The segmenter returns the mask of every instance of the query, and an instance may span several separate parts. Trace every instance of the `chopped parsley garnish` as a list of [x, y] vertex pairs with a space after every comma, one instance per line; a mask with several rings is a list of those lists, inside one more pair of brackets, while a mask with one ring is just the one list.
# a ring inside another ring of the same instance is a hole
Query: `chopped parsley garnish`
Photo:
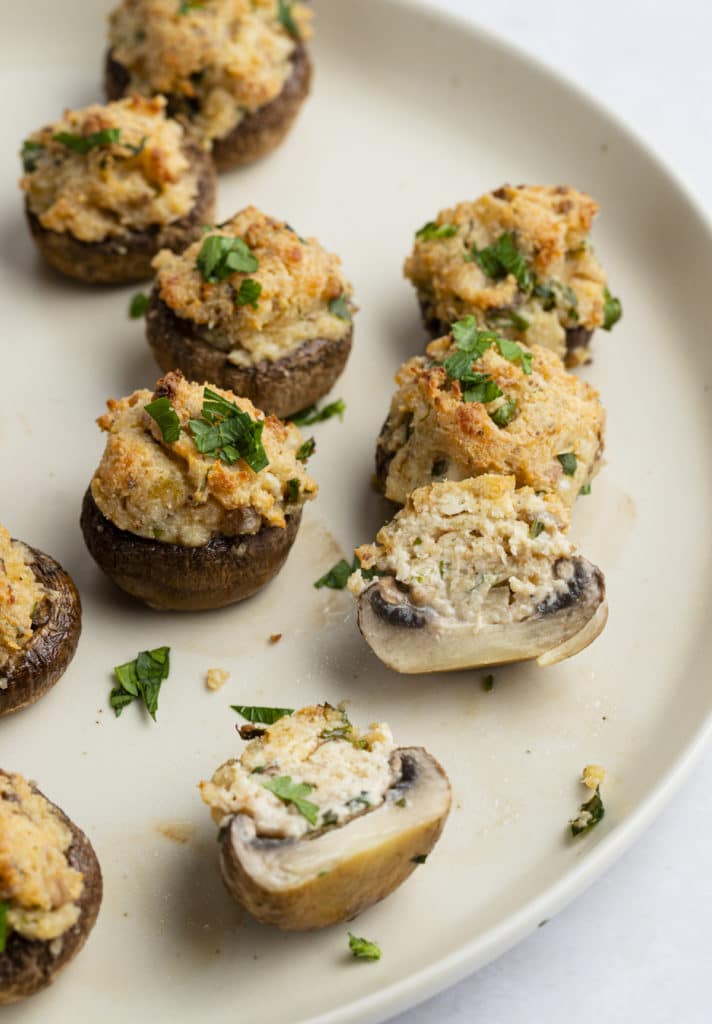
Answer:
[[378, 960], [382, 957], [382, 952], [379, 946], [375, 943], [362, 937], [358, 937], [349, 931], [349, 947], [353, 956], [357, 958], [369, 960]]
[[603, 329], [610, 331], [615, 324], [622, 318], [622, 305], [619, 299], [611, 295], [609, 290], [605, 287], [604, 292], [604, 316]]
[[164, 396], [154, 400], [146, 405], [145, 410], [149, 415], [159, 426], [164, 442], [172, 443], [178, 440], [180, 433], [180, 420], [168, 398]]
[[504, 394], [489, 374], [474, 371], [472, 366], [492, 345], [496, 345], [501, 356], [511, 363], [519, 363], [525, 375], [531, 374], [532, 355], [515, 342], [508, 340], [494, 331], [480, 329], [474, 317], [470, 316], [453, 324], [452, 330], [456, 351], [445, 359], [443, 365], [449, 377], [459, 382], [464, 402], [475, 402], [488, 403]]
[[170, 669], [170, 647], [161, 647], [153, 650], [140, 652], [134, 660], [114, 668], [114, 674], [118, 684], [110, 693], [110, 703], [118, 718], [121, 714], [124, 708], [135, 700], [141, 699], [152, 718], [156, 720], [159, 694], [162, 682], [168, 677]]
[[253, 706], [231, 705], [232, 709], [251, 723], [258, 724], [270, 725], [282, 718], [293, 714], [295, 709], [258, 706]]
[[189, 420], [189, 425], [197, 450], [202, 454], [217, 458], [231, 466], [241, 458], [256, 474], [270, 464], [262, 442], [263, 421], [253, 419], [246, 413], [205, 385], [203, 395], [203, 404], [201, 420]]
[[143, 136], [140, 141], [137, 145], [133, 145], [128, 143], [123, 143], [126, 147], [131, 153], [133, 157], [137, 157], [144, 151], [145, 145], [148, 140], [148, 136]]
[[529, 530], [529, 535], [532, 539], [536, 539], [545, 529], [545, 525], [541, 520], [536, 520], [531, 523]]
[[343, 558], [338, 562], [323, 576], [314, 583], [314, 587], [318, 589], [325, 587], [332, 589], [344, 589], [351, 574], [360, 570], [364, 579], [369, 580], [384, 574], [376, 570], [363, 568], [359, 559], [356, 555], [351, 564]]
[[286, 500], [291, 503], [294, 503], [298, 501], [300, 492], [300, 482], [297, 478], [292, 478], [287, 481], [285, 493]]
[[85, 155], [95, 148], [120, 142], [120, 128], [111, 128], [92, 133], [87, 136], [68, 132], [59, 132], [53, 136], [53, 140], [62, 144], [77, 153]]
[[412, 862], [416, 864], [424, 864], [427, 859], [427, 854], [420, 854], [412, 857]]
[[293, 3], [288, 0], [278, 0], [278, 17], [280, 22], [289, 34], [298, 39], [300, 38], [299, 28], [293, 15], [292, 10]]
[[[334, 811], [330, 809], [323, 812], [322, 819], [322, 826], [330, 826], [334, 825], [338, 823], [338, 817]], [[320, 875], [322, 874], [320, 871]]]
[[337, 415], [342, 419], [346, 406], [342, 399], [338, 399], [324, 406], [320, 409], [314, 404], [288, 417], [288, 420], [299, 426], [306, 426], [325, 421]]
[[506, 427], [515, 417], [517, 412], [517, 402], [513, 399], [508, 399], [496, 409], [490, 413], [490, 417], [496, 425], [502, 428]]
[[281, 776], [262, 783], [263, 786], [284, 802], [293, 804], [298, 812], [309, 821], [310, 825], [316, 825], [319, 810], [318, 806], [305, 798], [314, 790], [313, 786], [307, 783], [293, 783], [290, 776]]
[[313, 437], [306, 440], [297, 451], [296, 458], [298, 461], [305, 462], [313, 455], [316, 449], [316, 443]]
[[347, 300], [343, 294], [330, 300], [328, 306], [329, 312], [333, 315], [345, 321], [351, 321], [352, 317], [351, 310]]
[[577, 467], [577, 456], [572, 452], [558, 454], [556, 457], [562, 467], [564, 475], [572, 476], [576, 473]]
[[588, 832], [593, 828], [601, 821], [605, 814], [605, 809], [600, 794], [600, 787], [597, 787], [590, 799], [581, 805], [578, 816], [569, 822], [572, 836], [582, 835]]
[[367, 793], [367, 791], [361, 791], [360, 795], [350, 799], [346, 802], [349, 809], [354, 810], [360, 806], [367, 807], [371, 807], [372, 805]]
[[405, 797], [401, 797], [395, 802], [396, 806], [400, 807], [401, 808], [406, 808], [407, 806], [407, 798]]
[[485, 676], [483, 682], [483, 687], [486, 692], [491, 692], [494, 687], [494, 675], [490, 673]]
[[495, 243], [480, 250], [473, 244], [468, 260], [477, 262], [487, 277], [499, 279], [511, 274], [514, 276], [521, 291], [530, 293], [534, 285], [533, 277], [521, 252], [517, 248], [511, 232], [504, 232]]
[[138, 292], [132, 297], [129, 308], [129, 317], [132, 319], [138, 319], [145, 316], [149, 305], [149, 296], [142, 292]]
[[204, 9], [204, 0], [180, 0], [178, 13], [181, 15], [186, 15], [192, 10]]
[[416, 232], [415, 238], [422, 241], [429, 241], [453, 237], [456, 234], [458, 229], [455, 225], [445, 223], [440, 225], [435, 222], [428, 222]]
[[41, 143], [32, 139], [28, 139], [23, 142], [21, 157], [23, 168], [26, 173], [33, 173], [36, 169], [38, 160], [40, 156], [45, 150], [45, 146]]
[[247, 244], [240, 238], [211, 235], [204, 239], [201, 249], [195, 264], [206, 282], [217, 283], [224, 281], [235, 273], [253, 273], [259, 269], [259, 261]]
[[246, 278], [241, 281], [239, 290], [236, 294], [235, 301], [237, 306], [241, 307], [249, 304], [254, 308], [258, 308], [258, 300], [262, 290], [262, 285], [257, 281], [251, 278]]
[[7, 921], [9, 906], [8, 902], [0, 901], [0, 954], [5, 951], [7, 937], [9, 930], [8, 921]]
[[530, 321], [514, 310], [499, 310], [488, 313], [487, 321], [494, 327], [510, 326], [523, 333], [527, 331], [530, 325]]
[[590, 495], [592, 486], [590, 482], [583, 485], [579, 490], [579, 496], [585, 496]]

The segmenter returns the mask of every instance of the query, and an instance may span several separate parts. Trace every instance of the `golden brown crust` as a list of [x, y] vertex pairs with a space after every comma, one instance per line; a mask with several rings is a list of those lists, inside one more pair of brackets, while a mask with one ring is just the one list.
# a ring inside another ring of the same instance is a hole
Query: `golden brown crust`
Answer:
[[229, 537], [217, 536], [203, 546], [191, 547], [151, 540], [120, 529], [100, 512], [88, 490], [84, 498], [80, 524], [88, 550], [99, 566], [117, 586], [154, 608], [182, 611], [206, 610], [223, 607], [246, 599], [263, 587], [280, 571], [295, 539], [301, 518], [301, 508], [288, 515], [284, 528], [264, 527], [254, 534]]
[[35, 576], [45, 589], [47, 595], [34, 613], [32, 638], [0, 668], [0, 717], [19, 710], [35, 702], [61, 678], [75, 653], [81, 631], [81, 604], [78, 592], [71, 578], [56, 561], [37, 549], [27, 548], [33, 557], [29, 564]]
[[187, 216], [154, 231], [127, 231], [124, 235], [98, 242], [84, 242], [65, 232], [61, 233], [45, 229], [26, 203], [26, 214], [31, 233], [40, 253], [55, 270], [77, 280], [92, 284], [123, 284], [145, 280], [153, 276], [152, 261], [161, 249], [181, 249], [200, 237], [203, 224], [213, 221], [215, 211], [216, 179], [215, 170], [210, 157], [192, 141], [186, 148], [198, 173], [198, 192], [194, 207]]
[[[101, 905], [103, 885], [100, 865], [89, 839], [60, 808], [48, 801], [57, 815], [72, 834], [72, 843], [67, 853], [69, 864], [83, 875], [83, 890], [77, 902], [80, 908], [80, 915], [75, 925], [61, 936], [61, 943], [28, 940], [15, 932], [9, 933], [4, 953], [0, 954], [0, 1005], [13, 1003], [32, 995], [49, 985], [60, 970], [68, 964], [82, 948], [94, 925]], [[8, 775], [1, 769], [0, 774]]]

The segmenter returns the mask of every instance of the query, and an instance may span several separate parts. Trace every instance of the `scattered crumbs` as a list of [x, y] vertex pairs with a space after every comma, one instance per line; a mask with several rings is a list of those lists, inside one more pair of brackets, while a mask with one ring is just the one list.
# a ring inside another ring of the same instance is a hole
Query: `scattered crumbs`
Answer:
[[527, 754], [531, 754], [531, 749], [526, 749], [525, 752]]
[[489, 692], [493, 690], [494, 686], [494, 675], [490, 673], [484, 677], [483, 683], [483, 687], [485, 691]]
[[182, 821], [176, 822], [157, 822], [154, 827], [157, 832], [173, 842], [183, 845], [189, 842], [196, 830], [196, 826], [192, 822]]
[[542, 919], [544, 920], [540, 921], [537, 927], [540, 928], [544, 926], [549, 923], [549, 919]]
[[124, 918], [128, 918], [129, 914], [130, 913], [126, 912], [127, 911], [123, 912], [123, 916]]
[[582, 783], [589, 789], [594, 790], [598, 788], [604, 782], [606, 773], [604, 768], [599, 765], [592, 764], [586, 766], [583, 770], [581, 778]]
[[269, 642], [272, 646], [276, 644], [282, 639], [283, 635], [282, 633], [275, 633], [270, 635]]
[[206, 679], [206, 685], [209, 690], [215, 692], [221, 689], [228, 680], [230, 675], [228, 671], [218, 668], [211, 668], [207, 670]]
[[600, 149], [601, 153], [606, 154], [608, 151], [608, 144], [606, 143], [601, 143], [600, 145]]
[[607, 721], [607, 716], [605, 715], [602, 716], [602, 721]]

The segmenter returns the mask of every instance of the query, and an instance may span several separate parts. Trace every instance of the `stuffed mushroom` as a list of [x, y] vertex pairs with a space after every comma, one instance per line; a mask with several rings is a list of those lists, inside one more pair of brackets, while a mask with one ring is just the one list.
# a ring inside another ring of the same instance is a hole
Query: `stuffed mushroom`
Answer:
[[186, 381], [179, 371], [159, 379], [154, 392], [145, 389], [120, 400], [109, 400], [107, 413], [97, 421], [108, 437], [104, 455], [84, 499], [80, 523], [88, 549], [102, 570], [121, 588], [155, 608], [182, 610], [214, 609], [245, 599], [265, 585], [282, 567], [296, 536], [304, 503], [315, 497], [318, 488], [305, 469], [306, 450], [297, 427], [261, 413], [248, 400], [220, 390]]
[[376, 543], [356, 549], [361, 564], [347, 584], [358, 601], [358, 623], [365, 639], [383, 663], [401, 673], [437, 672], [534, 659], [542, 666], [553, 664], [581, 651], [601, 633], [607, 618], [604, 577], [598, 568], [583, 558], [566, 534], [569, 522], [568, 510], [556, 495], [536, 493], [531, 487], [517, 488], [512, 476], [485, 475], [476, 479], [435, 484], [414, 491], [403, 509], [378, 532]]
[[464, 202], [441, 212], [417, 232], [413, 252], [405, 262], [404, 273], [414, 284], [425, 324], [433, 338], [446, 333], [453, 322], [472, 314], [480, 326], [495, 329], [512, 339], [549, 348], [574, 366], [588, 360], [588, 345], [595, 327], [610, 330], [621, 316], [621, 304], [608, 290], [606, 273], [594, 254], [589, 234], [598, 206], [590, 196], [566, 186], [504, 186], [471, 202]]
[[102, 877], [97, 857], [87, 837], [63, 812], [22, 776], [0, 770], [0, 1004], [14, 1003], [45, 988], [82, 948], [94, 925], [102, 900]]
[[5, 528], [0, 525], [0, 716], [19, 710], [35, 702], [61, 678], [75, 653], [81, 630], [81, 607], [79, 595], [72, 580], [57, 562], [42, 552], [13, 539]]
[[182, 124], [165, 116], [165, 99], [133, 96], [119, 102], [66, 111], [62, 119], [32, 134], [23, 144], [22, 157], [25, 174], [21, 180], [29, 226], [40, 253], [59, 272], [88, 283], [119, 284], [151, 277], [151, 260], [161, 248], [183, 248], [201, 234], [201, 226], [214, 217], [215, 173], [212, 161]]
[[421, 747], [395, 747], [389, 727], [380, 722], [361, 733], [340, 709], [324, 705], [304, 708], [277, 720], [247, 745], [240, 758], [224, 763], [209, 782], [200, 783], [201, 794], [219, 828], [222, 874], [232, 896], [259, 921], [287, 930], [309, 930], [348, 920], [386, 896], [406, 880], [418, 864], [423, 863], [440, 836], [450, 808], [451, 794], [448, 778], [436, 760]]
[[132, 91], [149, 97], [159, 92], [168, 98], [170, 112], [188, 119], [221, 170], [247, 164], [271, 152], [286, 136], [311, 88], [311, 64], [305, 44], [310, 35], [311, 13], [303, 3], [280, 0], [123, 0], [110, 14], [110, 35], [105, 72], [106, 95], [112, 100]]
[[452, 334], [429, 344], [426, 356], [414, 357], [402, 366], [395, 377], [399, 386], [378, 440], [376, 459], [376, 482], [387, 498], [402, 505], [412, 490], [435, 481], [463, 479], [489, 473], [514, 475], [518, 485], [555, 493], [571, 507], [582, 489], [586, 492], [600, 464], [604, 443], [605, 413], [595, 389], [566, 370], [554, 352], [536, 345], [529, 349], [497, 333], [480, 329], [472, 316], [453, 325]]
[[339, 257], [326, 252], [315, 238], [303, 239], [288, 225], [250, 206], [179, 254], [164, 250], [153, 260], [157, 275], [147, 314], [147, 338], [162, 370], [179, 368], [191, 379], [212, 381], [252, 400], [260, 409], [285, 417], [308, 406], [326, 393], [343, 370], [351, 348], [353, 304], [351, 286], [342, 273]]

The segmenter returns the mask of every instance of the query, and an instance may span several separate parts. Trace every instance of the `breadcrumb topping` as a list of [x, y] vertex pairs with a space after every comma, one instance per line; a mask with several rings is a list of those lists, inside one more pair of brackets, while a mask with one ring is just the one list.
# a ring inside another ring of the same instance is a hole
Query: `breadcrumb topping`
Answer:
[[9, 928], [32, 940], [50, 941], [59, 937], [76, 923], [81, 912], [76, 903], [83, 891], [83, 875], [69, 864], [67, 853], [72, 843], [72, 834], [49, 802], [42, 796], [19, 774], [10, 775], [0, 772], [0, 901], [9, 903], [7, 919]]
[[[199, 3], [182, 3], [178, 0], [123, 0], [109, 16], [109, 35], [113, 58], [129, 71], [129, 89], [144, 95], [163, 93], [184, 110], [198, 131], [209, 141], [227, 136], [246, 115], [274, 100], [281, 92], [292, 71], [292, 58], [298, 42], [280, 17], [279, 0], [203, 0]], [[311, 12], [302, 2], [289, 4], [291, 18], [301, 40], [309, 39]]]
[[[296, 456], [303, 440], [297, 426], [259, 412], [250, 401], [226, 390], [212, 389], [254, 419], [264, 423], [262, 441], [269, 464], [257, 473], [240, 459], [232, 465], [199, 452], [188, 428], [189, 421], [201, 418], [204, 385], [186, 381], [180, 371], [171, 372], [158, 381], [156, 391], [140, 390], [127, 397], [107, 402], [108, 410], [97, 422], [108, 435], [105, 451], [91, 484], [91, 493], [101, 512], [121, 529], [163, 542], [194, 546], [204, 545], [215, 535], [233, 536], [256, 533], [264, 526], [286, 527], [286, 516], [316, 496], [318, 487]], [[181, 429], [177, 442], [165, 442], [160, 427], [144, 409], [155, 397], [167, 397], [180, 421]]]
[[[513, 339], [548, 347], [563, 357], [566, 351], [565, 329], [582, 327], [591, 330], [603, 324], [607, 275], [595, 256], [588, 234], [599, 205], [588, 195], [566, 186], [504, 186], [479, 198], [439, 212], [433, 223], [439, 226], [450, 225], [454, 230], [449, 236], [416, 238], [412, 254], [405, 260], [404, 273], [411, 280], [428, 317], [449, 324], [472, 313], [482, 326], [495, 327]], [[496, 244], [503, 234], [508, 232], [544, 291], [522, 292], [512, 272], [498, 280], [488, 276], [472, 254], [473, 245], [479, 250]], [[513, 312], [525, 321], [518, 328], [508, 316]]]
[[[176, 315], [192, 321], [202, 329], [201, 336], [208, 343], [229, 353], [228, 359], [238, 365], [251, 365], [261, 360], [276, 361], [306, 341], [317, 338], [338, 341], [346, 337], [351, 328], [350, 319], [329, 308], [332, 302], [342, 297], [349, 310], [353, 289], [342, 272], [340, 258], [326, 251], [315, 238], [303, 239], [283, 221], [273, 218], [250, 206], [238, 213], [230, 220], [209, 232], [209, 236], [242, 239], [259, 262], [258, 268], [248, 274], [234, 272], [223, 282], [211, 283], [205, 280], [196, 263], [205, 239], [195, 243], [179, 254], [163, 249], [154, 259], [157, 293]], [[236, 296], [246, 276], [259, 285], [259, 294], [255, 302], [238, 305]]]
[[3, 667], [14, 654], [22, 649], [31, 639], [33, 630], [32, 625], [34, 612], [46, 595], [45, 589], [35, 576], [30, 566], [32, 559], [31, 553], [22, 543], [12, 540], [8, 531], [0, 524], [0, 675]]
[[[27, 172], [19, 184], [26, 193], [29, 207], [45, 229], [60, 233], [69, 233], [81, 241], [94, 242], [175, 222], [188, 214], [195, 202], [198, 190], [197, 175], [186, 152], [187, 137], [183, 126], [165, 115], [166, 102], [161, 96], [150, 99], [134, 96], [103, 106], [96, 104], [82, 109], [65, 111], [62, 119], [32, 134], [28, 141], [33, 146]], [[83, 139], [110, 131], [119, 132], [117, 140], [95, 145], [84, 154], [55, 138], [63, 133]]]

